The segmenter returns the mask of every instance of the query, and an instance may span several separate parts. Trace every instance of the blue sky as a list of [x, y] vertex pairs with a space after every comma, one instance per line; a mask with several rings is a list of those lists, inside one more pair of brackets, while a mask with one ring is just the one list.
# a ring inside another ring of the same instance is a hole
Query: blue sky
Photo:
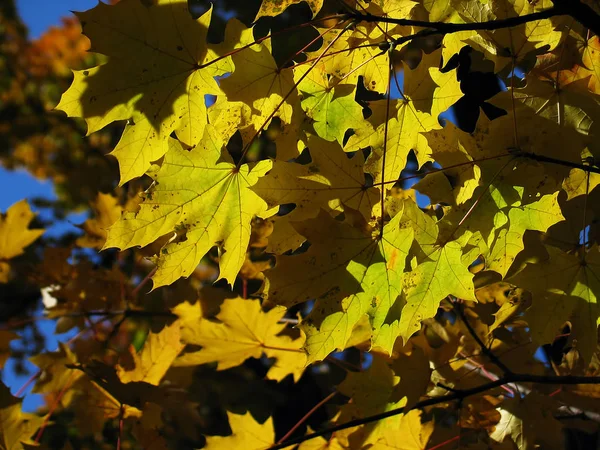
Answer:
[[17, 0], [17, 8], [20, 15], [23, 20], [28, 27], [32, 38], [38, 38], [50, 25], [60, 25], [60, 18], [71, 15], [70, 11], [83, 11], [91, 8], [98, 4], [98, 0]]

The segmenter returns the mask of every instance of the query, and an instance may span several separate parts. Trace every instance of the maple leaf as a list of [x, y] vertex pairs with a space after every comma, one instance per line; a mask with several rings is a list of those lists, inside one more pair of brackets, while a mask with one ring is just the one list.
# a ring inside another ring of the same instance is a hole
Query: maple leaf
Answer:
[[36, 445], [36, 442], [30, 439], [33, 434], [44, 422], [44, 418], [34, 414], [26, 413], [22, 412], [21, 407], [22, 400], [12, 396], [8, 387], [4, 383], [0, 383], [0, 447], [5, 449], [16, 450], [25, 449], [24, 444], [29, 445]]
[[461, 299], [475, 301], [473, 282], [473, 275], [468, 269], [468, 264], [463, 263], [463, 245], [456, 240], [447, 243], [441, 247], [435, 248], [428, 255], [428, 259], [422, 262], [406, 276], [405, 285], [406, 303], [402, 310], [399, 327], [399, 333], [405, 343], [409, 337], [420, 329], [422, 320], [435, 316], [441, 300], [450, 295]]
[[434, 430], [434, 422], [421, 423], [421, 411], [417, 410], [412, 410], [402, 416], [398, 429], [386, 429], [383, 435], [371, 448], [375, 450], [384, 450], [388, 449], [397, 450], [425, 450], [430, 437]]
[[136, 382], [142, 381], [157, 386], [184, 346], [180, 341], [180, 323], [176, 322], [163, 328], [159, 333], [154, 333], [150, 332], [146, 338], [142, 351], [138, 354], [131, 346], [130, 350], [133, 360], [134, 368], [128, 369], [117, 365], [117, 374], [123, 383]]
[[[404, 85], [398, 88], [400, 98], [391, 102], [389, 118], [386, 126], [386, 114], [379, 112], [372, 114], [369, 125], [358, 128], [345, 145], [346, 152], [369, 145], [375, 150], [367, 162], [366, 171], [374, 175], [376, 182], [382, 181], [383, 173], [385, 173], [385, 182], [397, 179], [405, 166], [407, 157], [411, 149], [415, 152], [420, 166], [431, 159], [431, 149], [423, 134], [429, 131], [441, 128], [437, 117], [463, 95], [455, 75], [450, 72], [443, 74], [439, 72], [440, 51], [436, 51], [428, 55], [424, 54], [418, 66], [412, 69], [403, 61]], [[372, 108], [379, 109], [387, 106], [387, 100], [379, 100], [368, 105]], [[440, 98], [436, 103], [431, 101], [435, 98]], [[398, 83], [397, 79], [390, 83]]]
[[169, 150], [168, 138], [174, 131], [180, 140], [190, 146], [197, 144], [203, 136], [207, 118], [204, 95], [217, 95], [221, 92], [214, 78], [232, 70], [227, 58], [213, 63], [218, 54], [204, 42], [211, 18], [212, 8], [196, 20], [192, 18], [185, 0], [160, 0], [148, 8], [139, 0], [130, 0], [109, 6], [103, 3], [88, 11], [76, 14], [82, 24], [83, 33], [90, 38], [92, 45], [90, 50], [108, 56], [108, 62], [88, 70], [74, 71], [74, 83], [63, 95], [57, 108], [72, 117], [84, 117], [88, 126], [88, 135], [115, 121], [122, 120], [129, 121], [118, 144], [112, 153], [119, 161], [121, 184], [144, 174], [153, 162], [162, 157]]
[[509, 281], [533, 293], [533, 302], [525, 317], [531, 329], [531, 337], [540, 343], [552, 342], [565, 321], [571, 320], [574, 326], [573, 335], [577, 337], [577, 349], [585, 361], [589, 361], [596, 348], [599, 312], [597, 294], [600, 290], [599, 278], [600, 270], [600, 254], [597, 245], [578, 255], [564, 252], [553, 246], [546, 246], [547, 256], [535, 264], [529, 263]]
[[183, 150], [176, 140], [169, 140], [170, 149], [160, 168], [151, 174], [156, 182], [147, 192], [138, 212], [127, 212], [109, 229], [105, 248], [118, 247], [122, 250], [135, 246], [146, 246], [167, 233], [180, 233], [179, 238], [164, 245], [157, 259], [158, 268], [153, 278], [153, 288], [173, 283], [177, 278], [190, 276], [202, 257], [215, 245], [219, 245], [222, 250], [219, 266], [220, 276], [232, 284], [245, 259], [246, 250], [250, 237], [250, 222], [255, 215], [261, 215], [267, 211], [267, 205], [262, 199], [248, 188], [270, 169], [271, 161], [262, 161], [255, 164], [243, 164], [240, 168], [236, 167], [215, 130], [209, 124], [200, 145], [189, 151]]
[[580, 60], [568, 69], [563, 69], [559, 70], [555, 73], [551, 73], [564, 84], [580, 80], [590, 91], [596, 94], [600, 94], [600, 41], [598, 36], [593, 36], [586, 40], [581, 38], [573, 40], [576, 47], [572, 49], [575, 54], [579, 53]]
[[519, 450], [532, 450], [539, 447], [540, 442], [552, 446], [563, 442], [563, 436], [561, 432], [562, 426], [553, 416], [551, 412], [556, 406], [552, 399], [534, 392], [532, 392], [523, 399], [518, 398], [505, 400], [498, 409], [501, 415], [500, 421], [490, 436], [491, 440], [502, 443], [508, 437], [515, 443]]
[[92, 204], [92, 207], [95, 212], [96, 218], [86, 220], [81, 227], [85, 231], [86, 235], [77, 239], [77, 245], [84, 247], [101, 248], [104, 244], [107, 234], [107, 230], [113, 223], [117, 221], [121, 214], [122, 208], [119, 204], [117, 198], [109, 194], [99, 193], [96, 199]]
[[[496, 72], [500, 71], [512, 62], [514, 68], [530, 53], [541, 47], [548, 46], [548, 51], [554, 49], [559, 43], [563, 33], [555, 30], [555, 24], [549, 19], [542, 19], [528, 22], [518, 26], [492, 30], [479, 30], [477, 34], [464, 41], [468, 44], [481, 51], [496, 64]], [[469, 22], [507, 19], [529, 14], [546, 9], [552, 5], [545, 1], [532, 3], [520, 0], [494, 0], [487, 3], [465, 2], [454, 0], [454, 4], [465, 21]]]
[[[76, 382], [83, 373], [72, 368], [68, 367], [78, 362], [76, 355], [63, 343], [59, 343], [59, 347], [58, 351], [38, 354], [31, 357], [30, 361], [40, 368], [41, 374], [32, 391], [36, 393], [58, 393], [70, 385]], [[69, 402], [69, 395], [62, 400], [67, 403]]]
[[9, 207], [5, 215], [0, 216], [0, 283], [8, 283], [10, 272], [10, 265], [8, 260], [20, 255], [24, 253], [24, 248], [28, 246], [41, 236], [46, 231], [43, 229], [28, 229], [29, 225], [36, 214], [32, 213], [26, 200], [22, 200]]
[[[361, 212], [367, 220], [371, 217], [373, 207], [378, 201], [379, 193], [377, 188], [367, 186], [364, 171], [364, 158], [360, 152], [349, 158], [336, 143], [330, 143], [312, 135], [307, 142], [311, 160], [311, 164], [303, 165], [292, 162], [275, 161], [272, 169], [251, 188], [271, 206], [294, 203], [295, 207], [286, 220], [299, 221], [317, 216], [321, 208], [334, 212], [343, 212], [343, 205]], [[277, 221], [274, 228], [280, 226]]]
[[220, 81], [220, 85], [229, 102], [241, 102], [252, 108], [252, 115], [250, 121], [255, 131], [251, 135], [263, 128], [272, 117], [278, 117], [285, 123], [291, 123], [294, 104], [297, 100], [297, 93], [294, 83], [292, 70], [288, 68], [284, 69], [278, 67], [271, 53], [271, 45], [270, 41], [254, 43], [253, 30], [245, 28], [240, 22], [232, 21], [232, 25], [228, 28], [227, 33], [235, 36], [239, 40], [236, 46], [249, 46], [248, 50], [235, 52], [231, 57], [232, 65], [239, 70], [232, 70], [232, 74]]
[[313, 17], [317, 15], [323, 4], [323, 0], [262, 0], [261, 6], [255, 18], [255, 21], [264, 16], [276, 16], [283, 13], [289, 6], [303, 2], [307, 4], [311, 10]]
[[545, 232], [552, 226], [564, 219], [557, 199], [558, 193], [552, 195], [546, 195], [533, 202], [512, 205], [508, 212], [508, 226], [504, 228], [496, 227], [499, 231], [495, 241], [490, 248], [490, 254], [486, 256], [486, 268], [496, 271], [504, 277], [518, 254], [524, 249], [523, 236], [526, 230]]
[[[385, 41], [385, 37], [376, 26], [370, 30], [364, 30], [359, 28], [351, 32], [334, 29], [330, 31], [318, 27], [318, 31], [323, 35], [323, 49], [330, 45], [330, 53], [324, 58], [319, 63], [327, 74], [330, 74], [333, 79], [330, 84], [337, 82], [355, 86], [361, 78], [363, 86], [368, 90], [382, 93], [386, 91], [389, 71], [389, 53], [381, 51], [375, 44]], [[309, 58], [317, 58], [320, 52], [306, 52]]]
[[297, 256], [283, 256], [278, 259], [275, 268], [267, 272], [269, 302], [290, 306], [314, 298], [319, 299], [308, 319], [302, 323], [307, 336], [306, 346], [310, 362], [323, 359], [336, 348], [344, 349], [353, 328], [365, 313], [369, 316], [373, 332], [372, 345], [382, 348], [389, 353], [397, 336], [397, 318], [390, 311], [396, 304], [402, 288], [402, 278], [406, 256], [413, 239], [413, 229], [399, 226], [401, 214], [399, 214], [383, 228], [382, 236], [371, 235], [342, 222], [335, 220], [322, 211], [317, 218], [294, 224], [297, 231], [311, 242], [311, 247], [307, 252]]
[[[303, 336], [295, 338], [283, 333], [287, 324], [278, 322], [286, 312], [283, 308], [275, 308], [265, 313], [257, 300], [238, 299], [226, 299], [222, 304], [220, 312], [216, 317], [219, 321], [201, 320], [195, 323], [187, 320], [188, 325], [182, 328], [182, 341], [188, 344], [203, 346], [202, 351], [183, 353], [174, 363], [178, 366], [186, 366], [217, 362], [217, 370], [224, 370], [241, 364], [250, 357], [260, 358], [264, 352], [267, 357], [277, 359], [267, 374], [267, 378], [279, 381], [291, 373], [297, 382], [306, 364], [306, 356], [301, 349], [304, 342]], [[181, 309], [175, 312], [182, 313]]]
[[227, 411], [228, 420], [232, 433], [230, 436], [206, 436], [206, 445], [204, 448], [215, 450], [225, 448], [237, 450], [262, 450], [270, 447], [274, 445], [275, 435], [272, 418], [269, 417], [263, 424], [258, 423], [249, 412], [243, 415], [232, 413]]
[[575, 130], [588, 142], [592, 142], [595, 133], [594, 120], [600, 113], [600, 97], [591, 94], [587, 88], [587, 79], [571, 81], [566, 81], [562, 78], [554, 79], [539, 78], [529, 74], [526, 79], [525, 87], [508, 90], [500, 93], [488, 101], [493, 104], [506, 110], [511, 110], [513, 99], [518, 101], [515, 105], [516, 111], [525, 107], [535, 111], [536, 115], [549, 119], [559, 125]]
[[569, 174], [569, 175], [563, 182], [563, 188], [567, 194], [567, 200], [583, 195], [589, 194], [600, 182], [600, 174], [587, 172], [580, 169], [572, 169]]
[[[353, 399], [352, 403], [348, 403], [341, 409], [338, 423], [343, 423], [356, 418], [369, 416], [401, 407], [406, 404], [406, 398], [394, 394], [401, 380], [387, 364], [383, 358], [375, 356], [371, 365], [366, 371], [354, 373], [349, 371], [344, 381], [338, 387], [339, 392]], [[386, 430], [395, 429], [400, 425], [401, 416], [392, 416], [387, 420], [378, 422], [374, 424], [368, 424], [356, 431], [350, 433], [348, 437], [351, 448], [359, 448], [367, 444], [376, 442]]]
[[298, 85], [298, 89], [302, 97], [302, 107], [308, 117], [314, 121], [313, 126], [317, 134], [324, 139], [330, 141], [336, 140], [341, 144], [348, 129], [360, 128], [364, 120], [361, 106], [356, 102], [351, 94], [355, 89], [354, 85], [335, 83], [336, 79], [329, 77], [323, 62], [319, 62], [316, 66], [302, 65], [297, 67], [294, 71], [294, 77]]

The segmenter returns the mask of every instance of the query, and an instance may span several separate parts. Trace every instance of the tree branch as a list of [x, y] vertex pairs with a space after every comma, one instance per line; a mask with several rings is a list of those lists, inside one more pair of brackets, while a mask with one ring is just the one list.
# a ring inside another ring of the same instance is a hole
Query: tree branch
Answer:
[[329, 434], [338, 431], [374, 422], [413, 410], [448, 402], [463, 399], [511, 383], [526, 383], [549, 384], [567, 385], [580, 384], [600, 384], [600, 377], [566, 376], [546, 376], [523, 374], [509, 373], [495, 381], [490, 382], [470, 389], [458, 390], [450, 394], [424, 400], [417, 403], [409, 408], [402, 407], [363, 418], [352, 420], [342, 424], [333, 426], [319, 431], [272, 446], [267, 450], [279, 450], [291, 445], [295, 445], [311, 439]]
[[588, 173], [595, 173], [600, 174], [600, 168], [589, 165], [575, 163], [573, 162], [562, 160], [542, 155], [523, 151], [519, 149], [510, 149], [511, 153], [516, 156], [531, 159], [539, 162], [543, 162], [547, 163], [560, 165], [568, 167], [575, 168], [579, 169]]
[[554, 6], [560, 8], [582, 25], [592, 31], [598, 36], [600, 36], [600, 16], [592, 8], [578, 0], [553, 0]]
[[[570, 13], [570, 4], [571, 0], [567, 0], [568, 5], [560, 1], [555, 1], [555, 6], [545, 10], [526, 15], [494, 20], [483, 22], [460, 23], [432, 22], [400, 18], [394, 18], [379, 16], [368, 13], [363, 13], [357, 12], [346, 16], [359, 21], [397, 24], [395, 25], [421, 27], [430, 29], [428, 34], [449, 34], [464, 31], [493, 30], [518, 26], [529, 22], [546, 19], [560, 15], [565, 15]], [[412, 36], [418, 36], [420, 32]]]
[[394, 18], [379, 16], [368, 13], [355, 12], [347, 14], [346, 17], [365, 22], [386, 23], [404, 26], [424, 27], [424, 29], [412, 35], [402, 37], [394, 41], [395, 44], [401, 44], [416, 38], [440, 34], [444, 35], [464, 31], [493, 30], [512, 27], [539, 20], [547, 19], [561, 15], [568, 15], [600, 37], [600, 15], [590, 7], [579, 0], [553, 0], [554, 6], [548, 9], [530, 14], [482, 22], [460, 23], [432, 22], [400, 18]]

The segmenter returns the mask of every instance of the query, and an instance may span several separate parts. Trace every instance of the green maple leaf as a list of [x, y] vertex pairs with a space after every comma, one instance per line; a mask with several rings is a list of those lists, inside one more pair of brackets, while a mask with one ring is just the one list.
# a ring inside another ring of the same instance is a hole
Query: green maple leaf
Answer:
[[215, 130], [209, 124], [200, 145], [189, 151], [183, 150], [176, 140], [169, 140], [170, 149], [160, 168], [150, 174], [156, 182], [149, 190], [138, 212], [126, 212], [109, 230], [105, 248], [118, 247], [122, 250], [130, 247], [148, 245], [163, 235], [179, 233], [179, 237], [163, 247], [157, 259], [158, 268], [153, 278], [154, 288], [172, 283], [179, 278], [189, 276], [202, 258], [214, 245], [221, 247], [220, 276], [232, 284], [245, 259], [246, 250], [250, 237], [250, 222], [254, 216], [264, 214], [267, 210], [267, 204], [249, 188], [271, 168], [271, 161], [265, 161], [236, 167]]
[[513, 205], [508, 211], [508, 225], [500, 229], [496, 238], [490, 249], [490, 254], [486, 256], [486, 268], [498, 272], [504, 277], [518, 254], [524, 249], [523, 236], [526, 230], [545, 232], [553, 225], [565, 219], [562, 213], [557, 199], [558, 193], [544, 196], [538, 200], [530, 203]]
[[197, 20], [192, 19], [186, 0], [160, 0], [150, 7], [144, 6], [140, 0], [130, 0], [111, 6], [101, 3], [91, 10], [77, 14], [84, 32], [92, 42], [91, 51], [108, 56], [108, 62], [88, 70], [75, 71], [73, 84], [63, 95], [57, 108], [71, 116], [84, 118], [88, 126], [88, 135], [115, 121], [128, 120], [123, 136], [112, 153], [119, 161], [121, 184], [144, 174], [151, 164], [167, 153], [169, 136], [174, 132], [181, 141], [190, 146], [198, 143], [204, 134], [207, 118], [204, 95], [221, 93], [214, 78], [232, 70], [229, 60], [225, 58], [213, 64], [208, 64], [217, 58], [217, 54], [205, 43], [212, 10], [205, 13]]
[[399, 333], [405, 343], [409, 337], [420, 329], [422, 320], [435, 316], [441, 300], [450, 295], [466, 300], [476, 301], [472, 279], [473, 275], [468, 269], [469, 263], [465, 264], [463, 256], [463, 245], [458, 241], [452, 241], [436, 249], [428, 255], [428, 260], [421, 263], [405, 277], [406, 303], [402, 310], [399, 327]]
[[399, 311], [392, 311], [402, 291], [402, 279], [406, 256], [413, 239], [413, 229], [400, 226], [400, 213], [384, 227], [382, 237], [366, 233], [345, 223], [334, 220], [326, 212], [321, 212], [317, 218], [294, 224], [298, 232], [311, 241], [311, 247], [306, 253], [296, 256], [283, 256], [278, 258], [276, 267], [267, 273], [269, 301], [289, 307], [315, 297], [319, 299], [308, 319], [301, 325], [307, 335], [306, 349], [309, 354], [309, 361], [321, 360], [336, 349], [343, 349], [350, 338], [353, 328], [366, 313], [369, 317], [372, 329], [372, 345], [391, 353], [397, 333]]
[[355, 85], [335, 83], [336, 79], [329, 77], [324, 62], [319, 62], [316, 66], [306, 65], [298, 66], [294, 71], [294, 76], [298, 84], [298, 88], [303, 98], [301, 104], [308, 117], [314, 121], [313, 125], [317, 134], [324, 139], [330, 141], [337, 140], [341, 145], [343, 141], [345, 132], [349, 129], [360, 128], [364, 120], [361, 106], [354, 99]]

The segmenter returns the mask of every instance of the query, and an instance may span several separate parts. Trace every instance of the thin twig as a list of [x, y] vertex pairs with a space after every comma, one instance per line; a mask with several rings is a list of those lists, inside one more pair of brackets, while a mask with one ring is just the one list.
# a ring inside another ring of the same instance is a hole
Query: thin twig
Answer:
[[56, 410], [65, 394], [75, 380], [73, 379], [76, 372], [72, 372], [60, 392], [57, 395], [53, 403], [50, 407], [48, 413], [44, 418], [43, 422], [38, 431], [35, 437], [34, 442], [39, 443], [42, 437], [52, 415]]
[[337, 391], [334, 391], [315, 405], [279, 440], [277, 441], [277, 445], [283, 442], [289, 438], [312, 414], [322, 406], [333, 398], [337, 393]]
[[338, 431], [374, 422], [407, 412], [414, 409], [419, 409], [443, 403], [459, 400], [497, 388], [510, 383], [525, 383], [548, 384], [564, 385], [585, 384], [600, 384], [600, 377], [570, 376], [547, 376], [524, 374], [510, 373], [497, 380], [473, 388], [462, 390], [458, 390], [450, 394], [427, 399], [419, 402], [409, 408], [403, 407], [370, 416], [349, 421], [345, 423], [323, 429], [298, 438], [292, 439], [282, 443], [276, 444], [267, 450], [277, 450]]
[[119, 450], [121, 449], [121, 444], [123, 431], [124, 419], [124, 406], [122, 403], [120, 407], [119, 418], [119, 430], [116, 449]]
[[480, 338], [469, 322], [467, 318], [462, 309], [462, 305], [458, 302], [451, 302], [453, 306], [455, 312], [465, 325], [468, 331], [473, 338], [481, 349], [482, 353], [506, 375], [512, 373], [512, 371], [489, 349]]

